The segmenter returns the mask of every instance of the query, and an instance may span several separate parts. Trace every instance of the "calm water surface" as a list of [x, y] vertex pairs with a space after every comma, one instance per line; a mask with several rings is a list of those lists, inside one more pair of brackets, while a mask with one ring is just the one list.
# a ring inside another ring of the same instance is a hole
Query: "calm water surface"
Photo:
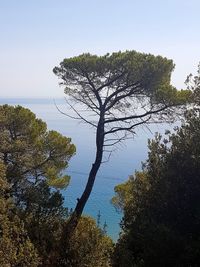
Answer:
[[[120, 147], [113, 153], [108, 163], [103, 163], [98, 173], [93, 191], [87, 204], [84, 213], [92, 216], [96, 218], [99, 211], [101, 215], [101, 224], [103, 225], [106, 220], [107, 226], [108, 224], [107, 233], [115, 240], [116, 240], [120, 231], [119, 225], [121, 218], [121, 214], [117, 213], [113, 206], [109, 203], [114, 193], [114, 186], [125, 181], [137, 168], [137, 170], [141, 169], [141, 161], [144, 161], [147, 157], [147, 142], [148, 138], [153, 138], [155, 132], [159, 132], [163, 133], [166, 128], [172, 128], [172, 126], [166, 125], [153, 125], [150, 127], [151, 132], [144, 128], [138, 129], [137, 134], [133, 140], [129, 140]], [[94, 130], [85, 124], [81, 124], [59, 113], [54, 104], [53, 99], [0, 99], [0, 104], [21, 105], [30, 109], [37, 115], [37, 117], [42, 119], [47, 123], [48, 129], [54, 129], [66, 136], [72, 138], [72, 142], [76, 145], [77, 151], [76, 155], [72, 158], [66, 171], [71, 177], [71, 182], [67, 189], [62, 192], [65, 199], [65, 206], [72, 208], [76, 205], [76, 199], [81, 195], [87, 180], [87, 176], [95, 155], [95, 141]], [[59, 99], [56, 102], [60, 109], [65, 111], [66, 107], [63, 100]]]

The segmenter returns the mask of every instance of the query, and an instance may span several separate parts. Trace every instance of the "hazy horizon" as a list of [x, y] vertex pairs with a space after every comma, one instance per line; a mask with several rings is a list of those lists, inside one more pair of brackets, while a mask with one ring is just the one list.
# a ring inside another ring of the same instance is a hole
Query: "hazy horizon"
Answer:
[[0, 26], [1, 32], [0, 55], [0, 70], [1, 74], [0, 89], [0, 97], [28, 97], [32, 98], [59, 97], [64, 96], [63, 89], [59, 87], [57, 78], [52, 71], [53, 67], [57, 65], [66, 57], [71, 57], [88, 52], [99, 55], [117, 51], [134, 50], [163, 56], [173, 60], [176, 66], [172, 76], [172, 84], [178, 88], [184, 88], [184, 81], [189, 73], [196, 73], [198, 63], [200, 59], [200, 52], [199, 48], [200, 38], [199, 30], [200, 20], [199, 16], [200, 2], [196, 0], [187, 1], [171, 0], [164, 2], [156, 0], [149, 1], [145, 0], [141, 1], [126, 0], [122, 2], [111, 0], [94, 1], [90, 0], [69, 2], [64, 0], [57, 2], [50, 0], [21, 1], [7, 0], [0, 3]]

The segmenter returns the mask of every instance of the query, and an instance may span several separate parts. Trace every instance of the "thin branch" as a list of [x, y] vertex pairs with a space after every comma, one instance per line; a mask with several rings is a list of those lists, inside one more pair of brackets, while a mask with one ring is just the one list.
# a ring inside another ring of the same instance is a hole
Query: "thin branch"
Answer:
[[113, 151], [111, 151], [108, 156], [107, 160], [103, 161], [101, 161], [101, 165], [102, 164], [109, 162], [111, 155]]
[[[134, 89], [140, 86], [139, 82], [137, 82], [132, 84], [126, 85], [115, 91], [110, 95], [109, 95], [107, 99], [105, 100], [104, 105], [105, 106], [110, 102], [113, 97], [115, 97], [120, 93], [121, 93], [127, 89], [131, 87], [132, 87], [131, 89], [135, 88]], [[106, 108], [107, 111], [109, 108]], [[123, 97], [124, 99], [124, 94]]]
[[130, 139], [127, 137], [127, 133], [123, 133], [125, 134], [121, 137], [106, 139], [105, 142], [111, 142], [113, 143], [105, 144], [104, 143], [104, 147], [107, 147], [116, 145], [120, 143], [125, 140]]
[[58, 111], [62, 114], [70, 118], [78, 120], [82, 120], [86, 123], [89, 124], [94, 127], [97, 127], [97, 125], [96, 125], [90, 121], [89, 121], [82, 116], [80, 114], [67, 100], [65, 97], [66, 104], [67, 103], [69, 105], [72, 110], [76, 113], [78, 117], [75, 117], [70, 115], [66, 113], [61, 110], [60, 109], [55, 102], [55, 101], [54, 99], [54, 103]]
[[93, 93], [94, 93], [99, 103], [100, 109], [102, 106], [102, 101], [100, 96], [97, 90], [96, 89], [95, 85], [93, 83], [89, 77], [90, 76], [86, 73], [84, 73], [88, 81], [92, 88]]
[[103, 89], [104, 87], [108, 87], [109, 86], [120, 78], [126, 73], [124, 72], [121, 73], [121, 74], [115, 77], [109, 81], [98, 88], [97, 87], [97, 91], [99, 91]]
[[104, 123], [106, 123], [104, 124], [109, 123], [123, 121], [134, 119], [142, 118], [146, 116], [161, 112], [162, 111], [170, 107], [171, 106], [165, 106], [161, 108], [156, 110], [146, 112], [140, 115], [134, 115], [126, 117], [115, 118], [107, 120], [106, 119]]
[[79, 118], [83, 120], [85, 122], [91, 125], [96, 128], [97, 128], [97, 125], [96, 125], [90, 121], [89, 121], [82, 116], [68, 101], [65, 97], [65, 99], [66, 103], [70, 106], [73, 111], [77, 114]]
[[87, 91], [88, 90], [84, 90], [84, 92], [87, 96], [89, 100], [90, 102], [91, 100], [91, 102], [96, 109], [99, 110], [99, 108], [94, 102]]
[[74, 98], [72, 99], [74, 100], [76, 100], [74, 101], [78, 103], [78, 102], [84, 104], [86, 107], [87, 108], [91, 109], [93, 111], [98, 115], [99, 115], [99, 112], [96, 110], [99, 110], [99, 108], [97, 108], [94, 106], [90, 105], [88, 101], [82, 96], [80, 98], [80, 94], [79, 97], [74, 95], [70, 97]]
[[104, 135], [105, 135], [118, 132], [119, 131], [129, 131], [131, 132], [134, 127], [138, 126], [147, 122], [150, 120], [151, 116], [148, 116], [150, 117], [145, 120], [141, 120], [143, 121], [134, 124], [129, 127], [114, 127], [113, 130], [111, 130], [107, 132], [104, 133]]
[[73, 119], [80, 120], [80, 118], [79, 117], [75, 117], [68, 114], [62, 111], [57, 105], [55, 101], [55, 98], [54, 100], [54, 105], [55, 105], [57, 110], [62, 114], [68, 117]]
[[114, 105], [122, 99], [127, 99], [125, 98], [130, 97], [134, 94], [135, 94], [141, 90], [140, 86], [135, 86], [137, 87], [132, 87], [129, 92], [128, 92], [125, 94], [124, 94], [117, 96], [117, 94], [115, 98], [111, 103], [106, 109], [107, 110], [111, 109]]

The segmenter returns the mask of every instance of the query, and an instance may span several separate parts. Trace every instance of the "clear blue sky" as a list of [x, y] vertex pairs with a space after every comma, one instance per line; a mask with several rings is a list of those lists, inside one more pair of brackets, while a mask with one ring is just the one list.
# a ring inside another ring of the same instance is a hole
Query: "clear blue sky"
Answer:
[[179, 88], [184, 87], [184, 81], [187, 75], [191, 72], [195, 73], [200, 57], [200, 0], [194, 0], [128, 0], [23, 0], [0, 0], [0, 97], [54, 97], [63, 95], [63, 89], [59, 88], [57, 79], [52, 72], [53, 67], [58, 64], [63, 58], [77, 55], [84, 52], [99, 54], [122, 50], [134, 50], [161, 55], [173, 59], [176, 65], [172, 78], [172, 83]]

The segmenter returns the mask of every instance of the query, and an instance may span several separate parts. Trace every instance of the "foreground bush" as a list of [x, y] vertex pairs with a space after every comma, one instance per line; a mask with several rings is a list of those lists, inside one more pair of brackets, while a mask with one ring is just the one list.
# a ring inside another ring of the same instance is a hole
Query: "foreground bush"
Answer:
[[15, 213], [15, 209], [12, 201], [9, 196], [7, 192], [9, 191], [9, 186], [6, 180], [5, 175], [5, 167], [0, 161], [0, 266], [5, 267], [13, 266], [26, 267], [31, 266], [29, 267], [34, 267], [38, 266], [39, 262], [39, 258], [37, 253], [27, 234], [27, 232], [24, 228], [24, 224]]
[[137, 172], [126, 184], [116, 187], [116, 195], [113, 201], [123, 210], [124, 214], [122, 225], [122, 233], [116, 247], [114, 261], [114, 266], [120, 267], [143, 266], [147, 267], [162, 266], [200, 266], [200, 114], [198, 110], [196, 111], [190, 111], [187, 115], [186, 122], [172, 134], [168, 133], [163, 140], [159, 134], [154, 140], [149, 143], [149, 153], [147, 162], [144, 164], [142, 172]]

